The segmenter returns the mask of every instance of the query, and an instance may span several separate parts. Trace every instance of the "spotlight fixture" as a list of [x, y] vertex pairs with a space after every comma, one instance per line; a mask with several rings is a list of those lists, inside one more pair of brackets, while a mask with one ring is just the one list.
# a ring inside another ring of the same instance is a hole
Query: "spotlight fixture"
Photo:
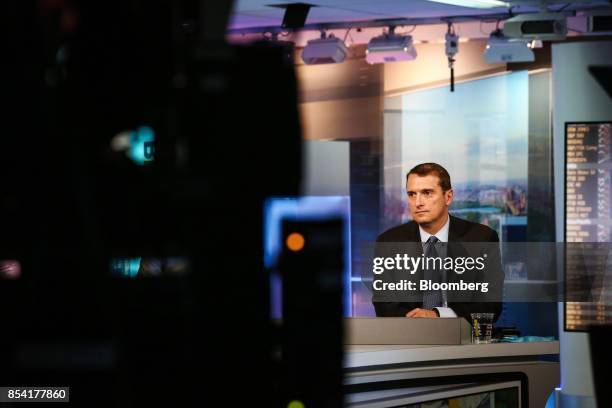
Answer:
[[511, 39], [503, 35], [501, 30], [495, 30], [490, 36], [484, 54], [485, 62], [490, 63], [527, 62], [531, 62], [535, 60], [535, 56], [530, 46], [531, 42], [518, 39]]
[[395, 27], [391, 26], [389, 32], [373, 38], [368, 43], [366, 51], [366, 61], [370, 64], [382, 63], [413, 60], [417, 57], [417, 53], [413, 43], [412, 37], [408, 35], [395, 35]]
[[301, 58], [305, 64], [311, 65], [316, 64], [339, 63], [343, 62], [345, 60], [348, 53], [348, 49], [344, 42], [340, 39], [331, 34], [328, 37], [323, 30], [320, 39], [315, 39], [308, 41], [302, 52]]
[[447, 57], [448, 62], [448, 66], [450, 70], [450, 91], [454, 93], [454, 68], [455, 56], [459, 50], [459, 38], [455, 31], [453, 24], [450, 22], [447, 23], [448, 27], [447, 32], [445, 36], [445, 54]]
[[530, 14], [520, 14], [505, 21], [503, 31], [505, 36], [512, 38], [519, 38], [527, 40], [562, 40], [566, 38], [567, 30], [566, 17], [561, 13], [534, 13]]
[[458, 53], [459, 49], [459, 37], [455, 33], [453, 28], [451, 32], [450, 28], [445, 37], [445, 53], [448, 59], [454, 59], [454, 56]]

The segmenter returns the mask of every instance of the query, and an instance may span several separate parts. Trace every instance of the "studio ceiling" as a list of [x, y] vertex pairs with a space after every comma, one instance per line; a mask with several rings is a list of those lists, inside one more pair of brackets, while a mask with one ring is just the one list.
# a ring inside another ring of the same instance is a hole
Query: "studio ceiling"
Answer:
[[[317, 6], [312, 7], [308, 15], [307, 24], [362, 22], [385, 19], [434, 19], [477, 15], [482, 16], [504, 13], [508, 11], [507, 7], [496, 7], [487, 9], [457, 6], [426, 0], [314, 0], [304, 2]], [[241, 29], [259, 27], [280, 27], [285, 9], [274, 6], [290, 3], [293, 1], [281, 0], [236, 0], [230, 23], [230, 29]], [[610, 1], [600, 0], [601, 1], [550, 2], [549, 9], [555, 10], [563, 7], [566, 11], [583, 9], [595, 6], [610, 5]], [[514, 12], [534, 12], [538, 10], [539, 0], [522, 0], [512, 2]]]

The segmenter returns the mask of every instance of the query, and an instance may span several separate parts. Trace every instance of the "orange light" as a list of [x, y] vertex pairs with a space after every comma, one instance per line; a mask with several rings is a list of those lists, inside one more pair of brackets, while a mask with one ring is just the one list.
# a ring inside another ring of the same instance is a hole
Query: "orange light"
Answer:
[[294, 232], [288, 235], [286, 242], [287, 247], [292, 251], [297, 252], [303, 249], [305, 242], [305, 240], [302, 234]]

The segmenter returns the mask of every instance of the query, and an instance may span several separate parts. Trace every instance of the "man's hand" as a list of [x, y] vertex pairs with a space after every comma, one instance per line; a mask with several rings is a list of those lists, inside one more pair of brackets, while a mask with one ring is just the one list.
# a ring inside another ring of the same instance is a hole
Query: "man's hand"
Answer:
[[417, 308], [415, 308], [407, 313], [405, 317], [427, 318], [434, 318], [438, 317], [438, 314], [433, 310]]

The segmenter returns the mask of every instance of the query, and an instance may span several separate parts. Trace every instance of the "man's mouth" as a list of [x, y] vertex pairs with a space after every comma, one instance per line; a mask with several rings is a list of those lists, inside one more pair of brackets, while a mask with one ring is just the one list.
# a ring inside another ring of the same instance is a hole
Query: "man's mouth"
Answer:
[[424, 214], [428, 212], [429, 211], [417, 211], [416, 214]]

